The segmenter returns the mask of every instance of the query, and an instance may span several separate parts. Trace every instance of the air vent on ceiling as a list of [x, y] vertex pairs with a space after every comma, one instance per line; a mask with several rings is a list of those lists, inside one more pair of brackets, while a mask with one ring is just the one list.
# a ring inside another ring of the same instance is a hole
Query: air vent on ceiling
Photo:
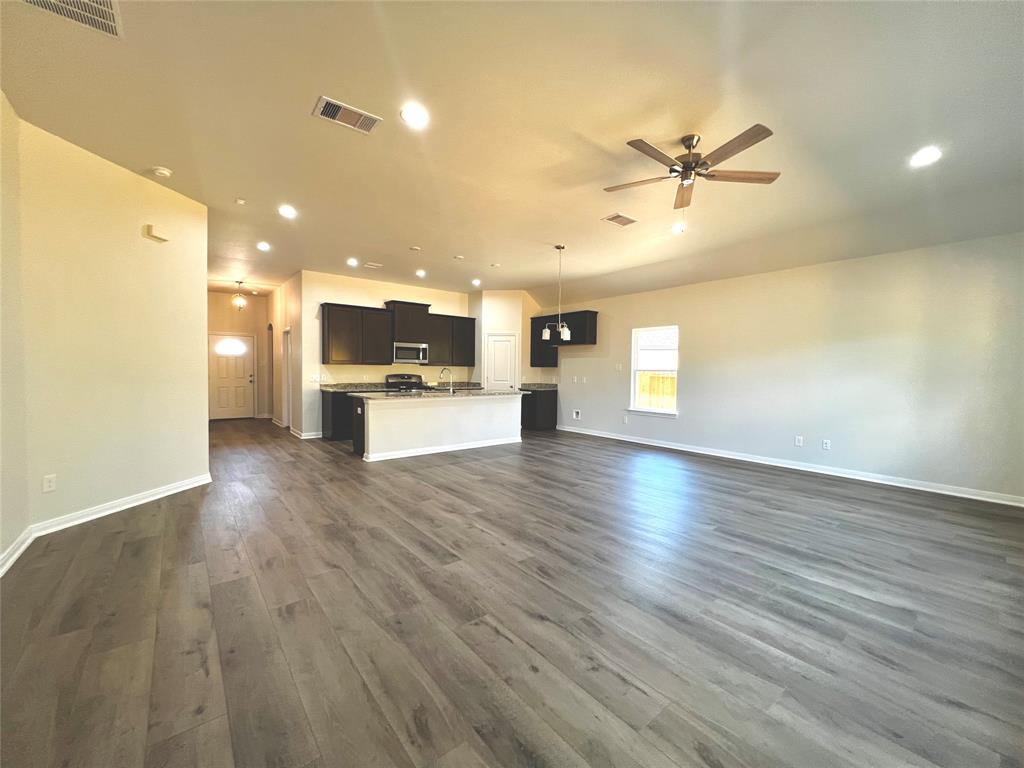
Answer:
[[312, 114], [317, 117], [351, 128], [365, 134], [369, 134], [382, 119], [378, 117], [337, 101], [321, 96], [318, 100]]
[[24, 0], [27, 4], [52, 13], [113, 37], [121, 37], [120, 19], [116, 3], [112, 0]]
[[369, 269], [379, 269], [383, 267], [383, 264], [375, 262], [364, 262], [363, 267]]
[[604, 218], [603, 220], [610, 222], [623, 227], [636, 223], [636, 220], [621, 213], [615, 213]]

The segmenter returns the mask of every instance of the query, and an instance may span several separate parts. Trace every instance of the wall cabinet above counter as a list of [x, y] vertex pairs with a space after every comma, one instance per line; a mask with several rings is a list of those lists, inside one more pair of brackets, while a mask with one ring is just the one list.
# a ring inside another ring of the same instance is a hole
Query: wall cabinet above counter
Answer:
[[377, 308], [327, 303], [321, 304], [322, 364], [335, 365], [354, 364], [394, 365], [394, 343], [428, 344], [429, 365], [475, 366], [476, 318], [429, 313], [429, 304], [397, 301], [385, 301], [385, 308]]
[[[561, 319], [569, 328], [571, 337], [569, 341], [562, 341], [557, 331], [558, 314], [531, 317], [530, 348], [531, 367], [539, 368], [548, 367], [558, 367], [558, 346], [593, 345], [597, 343], [597, 311], [588, 310], [561, 313]], [[545, 327], [551, 328], [551, 339], [543, 340], [542, 334]]]

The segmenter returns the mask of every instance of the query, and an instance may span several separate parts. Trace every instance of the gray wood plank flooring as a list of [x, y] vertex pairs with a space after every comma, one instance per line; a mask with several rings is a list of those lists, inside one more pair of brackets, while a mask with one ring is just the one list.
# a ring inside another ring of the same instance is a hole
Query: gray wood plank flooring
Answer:
[[35, 540], [0, 583], [3, 768], [821, 768], [1021, 768], [1024, 764], [1024, 510], [558, 433], [529, 434], [523, 444], [365, 465], [337, 444], [299, 440], [263, 421], [242, 420], [211, 425], [211, 484]]

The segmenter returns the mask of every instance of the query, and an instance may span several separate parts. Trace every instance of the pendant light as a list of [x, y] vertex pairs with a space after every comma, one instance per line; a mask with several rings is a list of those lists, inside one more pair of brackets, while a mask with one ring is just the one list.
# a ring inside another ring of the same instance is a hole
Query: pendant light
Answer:
[[551, 339], [551, 325], [555, 325], [555, 329], [559, 334], [561, 341], [568, 342], [571, 340], [571, 332], [567, 324], [562, 321], [561, 314], [562, 278], [562, 255], [566, 246], [562, 243], [554, 246], [558, 253], [558, 320], [556, 324], [549, 323], [542, 329], [541, 338], [546, 341]]
[[241, 292], [243, 281], [236, 281], [238, 291], [232, 296], [231, 301], [232, 304], [239, 312], [245, 309], [247, 305], [247, 299]]

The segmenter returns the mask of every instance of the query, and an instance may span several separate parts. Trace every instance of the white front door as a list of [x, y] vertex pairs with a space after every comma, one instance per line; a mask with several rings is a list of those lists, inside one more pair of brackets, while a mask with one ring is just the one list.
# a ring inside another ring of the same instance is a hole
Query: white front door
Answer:
[[486, 335], [485, 352], [485, 377], [484, 386], [488, 389], [516, 389], [518, 385], [518, 339], [516, 334], [506, 333], [490, 333]]
[[219, 334], [209, 334], [209, 419], [254, 418], [254, 337]]

